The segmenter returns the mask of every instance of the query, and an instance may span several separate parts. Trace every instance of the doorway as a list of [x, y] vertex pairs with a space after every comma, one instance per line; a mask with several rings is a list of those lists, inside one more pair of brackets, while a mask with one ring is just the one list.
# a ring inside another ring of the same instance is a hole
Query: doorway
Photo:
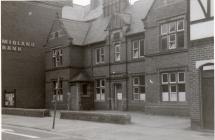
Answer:
[[208, 70], [209, 66], [204, 66], [202, 69], [202, 105], [203, 127], [207, 129], [214, 129], [214, 70], [209, 69]]
[[114, 83], [114, 90], [113, 94], [114, 92], [113, 100], [114, 98], [113, 105], [113, 109], [116, 110], [122, 110], [123, 106], [123, 99], [122, 84], [120, 83]]

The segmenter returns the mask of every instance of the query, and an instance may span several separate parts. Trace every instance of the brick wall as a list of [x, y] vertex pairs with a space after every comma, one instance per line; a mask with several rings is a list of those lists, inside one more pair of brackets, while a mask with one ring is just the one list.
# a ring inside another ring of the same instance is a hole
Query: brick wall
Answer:
[[[45, 51], [42, 45], [45, 45], [47, 37], [51, 27], [51, 25], [56, 16], [56, 12], [61, 13], [61, 7], [55, 7], [37, 3], [35, 2], [29, 2], [3, 1], [1, 7], [2, 17], [1, 34], [2, 39], [21, 41], [31, 42], [35, 42], [35, 47], [23, 47], [21, 52], [16, 52], [2, 51], [2, 95], [4, 92], [4, 90], [9, 91], [16, 89], [16, 107], [25, 108], [44, 108], [45, 104], [45, 99], [44, 101], [45, 93], [45, 64], [44, 60], [45, 56]], [[2, 97], [2, 103], [5, 101]]]
[[195, 128], [200, 128], [202, 127], [202, 123], [201, 112], [202, 112], [201, 107], [202, 106], [201, 101], [201, 79], [200, 72], [202, 72], [198, 69], [196, 69], [196, 61], [214, 59], [214, 49], [213, 38], [209, 39], [205, 39], [191, 42], [191, 46], [189, 49], [189, 70], [190, 68], [189, 77], [189, 83], [190, 83], [189, 87], [189, 91], [191, 95], [191, 124], [192, 128], [197, 129]]

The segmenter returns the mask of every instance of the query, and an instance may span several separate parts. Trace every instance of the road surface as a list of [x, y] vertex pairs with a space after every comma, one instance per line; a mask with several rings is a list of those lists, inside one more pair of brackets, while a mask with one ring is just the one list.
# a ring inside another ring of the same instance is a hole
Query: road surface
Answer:
[[46, 130], [42, 130], [30, 128], [15, 126], [7, 125], [3, 125], [1, 130], [2, 134], [2, 140], [84, 140], [84, 139], [72, 136], [67, 135], [59, 134], [55, 132]]

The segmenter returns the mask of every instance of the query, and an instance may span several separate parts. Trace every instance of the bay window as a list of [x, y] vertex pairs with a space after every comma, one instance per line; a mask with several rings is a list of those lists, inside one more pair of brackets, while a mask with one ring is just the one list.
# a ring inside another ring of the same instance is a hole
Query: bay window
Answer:
[[54, 67], [57, 67], [62, 65], [63, 63], [63, 50], [61, 49], [54, 49], [52, 52], [52, 58]]
[[56, 101], [62, 102], [63, 100], [63, 81], [61, 80], [60, 79], [59, 84], [57, 81], [53, 81], [53, 100], [58, 100]]

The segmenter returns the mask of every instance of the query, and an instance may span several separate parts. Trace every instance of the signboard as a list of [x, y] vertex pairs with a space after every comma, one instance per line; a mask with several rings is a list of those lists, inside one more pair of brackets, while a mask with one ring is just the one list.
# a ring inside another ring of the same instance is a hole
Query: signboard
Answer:
[[117, 93], [117, 98], [118, 100], [122, 100], [122, 93]]
[[35, 47], [35, 42], [31, 42], [21, 41], [14, 40], [2, 39], [2, 43], [1, 41], [2, 45], [1, 44], [2, 48], [2, 51], [6, 51], [17, 52], [21, 52], [23, 47]]
[[15, 94], [16, 90], [12, 91], [4, 91], [4, 106], [7, 107], [15, 107]]

